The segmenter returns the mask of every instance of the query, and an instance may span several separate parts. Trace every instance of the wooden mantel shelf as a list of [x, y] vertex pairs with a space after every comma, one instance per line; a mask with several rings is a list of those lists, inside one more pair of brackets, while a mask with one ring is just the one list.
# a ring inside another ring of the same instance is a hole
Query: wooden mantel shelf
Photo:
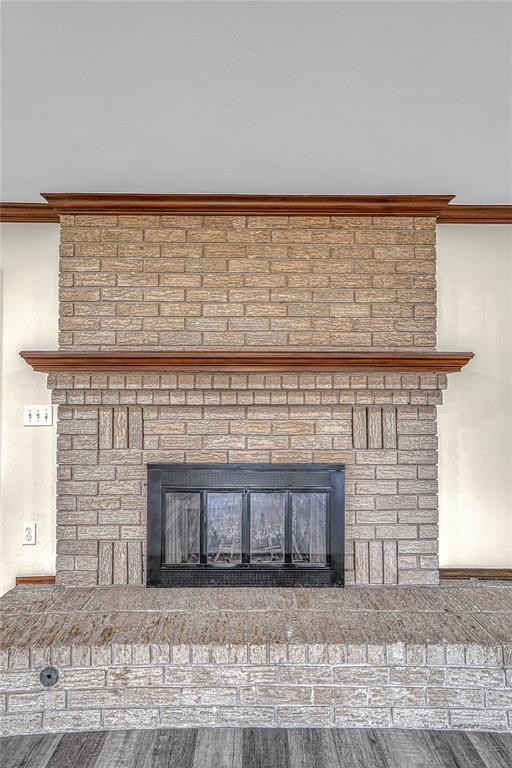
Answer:
[[308, 215], [389, 216], [424, 216], [437, 218], [453, 199], [452, 195], [288, 195], [170, 194], [62, 193], [42, 193], [52, 210], [59, 215], [269, 215], [301, 216]]
[[460, 371], [474, 356], [471, 352], [271, 352], [202, 351], [186, 352], [109, 352], [23, 351], [19, 354], [35, 371], [47, 373], [54, 372], [147, 372], [192, 371], [196, 372], [217, 371], [245, 372], [278, 371], [284, 372], [297, 371], [332, 371], [350, 373], [451, 373]]

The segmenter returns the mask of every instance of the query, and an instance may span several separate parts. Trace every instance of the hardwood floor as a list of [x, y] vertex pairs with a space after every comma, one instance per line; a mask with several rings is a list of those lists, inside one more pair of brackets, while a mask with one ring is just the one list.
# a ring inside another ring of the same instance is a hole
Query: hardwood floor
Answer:
[[12, 737], [0, 739], [0, 765], [4, 768], [344, 768], [510, 768], [512, 764], [512, 736], [503, 734], [385, 729], [209, 729], [192, 729], [127, 730]]

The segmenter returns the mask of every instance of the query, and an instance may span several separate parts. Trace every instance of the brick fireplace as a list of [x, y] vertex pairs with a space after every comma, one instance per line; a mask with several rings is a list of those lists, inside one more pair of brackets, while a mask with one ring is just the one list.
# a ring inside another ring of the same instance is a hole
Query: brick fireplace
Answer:
[[[146, 555], [146, 484], [148, 463], [324, 463], [344, 465], [346, 474], [345, 584], [436, 584], [438, 580], [438, 534], [436, 410], [447, 382], [445, 373], [303, 371], [276, 371], [72, 372], [49, 374], [48, 385], [58, 409], [57, 584], [65, 585], [145, 584]], [[302, 351], [434, 351], [436, 346], [435, 215], [381, 215], [375, 215], [145, 215], [135, 214], [61, 215], [59, 345], [63, 352], [123, 351], [270, 351], [275, 354]]]
[[[450, 198], [270, 199], [119, 196], [48, 195], [61, 220], [59, 351], [21, 353], [34, 370], [45, 372], [58, 410], [57, 587], [12, 590], [4, 599], [5, 632], [0, 648], [7, 711], [1, 718], [7, 733], [124, 728], [219, 726], [284, 727], [397, 727], [507, 730], [511, 726], [510, 693], [509, 596], [505, 588], [439, 586], [436, 414], [449, 373], [459, 370], [473, 355], [436, 352], [435, 219]], [[325, 579], [357, 589], [311, 589], [299, 581], [286, 590], [266, 582], [261, 589], [212, 589], [203, 572], [189, 590], [170, 579], [165, 567], [254, 565], [313, 568]], [[280, 532], [262, 525], [253, 538], [251, 523], [265, 509], [284, 522]], [[310, 474], [327, 470], [343, 478], [343, 496], [327, 501], [331, 481]], [[214, 526], [221, 494], [230, 524]], [[327, 549], [334, 513], [339, 547]], [[147, 529], [156, 502], [159, 526]], [[148, 589], [158, 573], [162, 589]], [[53, 688], [40, 682], [59, 678]]]

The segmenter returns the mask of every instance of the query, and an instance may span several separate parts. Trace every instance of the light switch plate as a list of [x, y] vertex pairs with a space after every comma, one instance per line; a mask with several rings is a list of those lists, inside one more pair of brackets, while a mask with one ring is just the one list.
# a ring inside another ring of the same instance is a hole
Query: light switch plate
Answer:
[[52, 405], [26, 405], [24, 408], [24, 426], [52, 426], [53, 422], [53, 409]]
[[34, 545], [36, 542], [36, 526], [35, 522], [23, 522], [23, 536], [22, 545]]

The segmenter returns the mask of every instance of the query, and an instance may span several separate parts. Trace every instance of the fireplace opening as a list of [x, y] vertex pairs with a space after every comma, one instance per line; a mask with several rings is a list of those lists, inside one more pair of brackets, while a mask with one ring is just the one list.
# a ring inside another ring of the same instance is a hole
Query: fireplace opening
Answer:
[[319, 464], [282, 465], [278, 464], [150, 464], [148, 468], [148, 557], [147, 586], [342, 586], [344, 582], [344, 466]]

